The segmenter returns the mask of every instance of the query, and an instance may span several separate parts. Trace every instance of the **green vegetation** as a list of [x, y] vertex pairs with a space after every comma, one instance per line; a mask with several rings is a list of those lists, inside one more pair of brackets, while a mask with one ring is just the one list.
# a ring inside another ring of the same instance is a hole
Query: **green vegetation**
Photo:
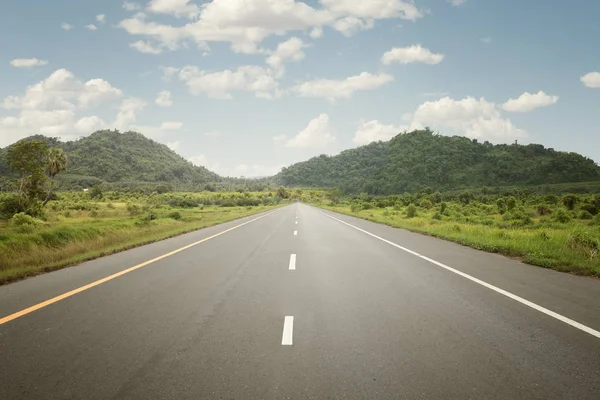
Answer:
[[472, 187], [483, 187], [543, 185], [562, 183], [594, 182], [596, 189], [600, 180], [600, 169], [594, 161], [575, 153], [560, 152], [535, 144], [526, 145], [510, 144], [494, 145], [488, 142], [480, 143], [476, 140], [458, 136], [453, 137], [438, 135], [427, 129], [398, 135], [387, 142], [376, 142], [358, 148], [347, 150], [335, 156], [322, 155], [286, 168], [275, 177], [279, 183], [288, 186], [339, 188], [345, 193], [351, 194], [364, 192], [381, 195], [400, 194], [406, 192], [416, 192], [428, 186], [441, 191], [462, 189]]
[[136, 132], [100, 131], [72, 142], [62, 142], [57, 139], [38, 135], [25, 139], [0, 151], [0, 176], [5, 178], [0, 181], [0, 185], [8, 186], [7, 178], [16, 178], [15, 174], [11, 172], [6, 161], [6, 155], [11, 149], [19, 144], [33, 141], [42, 142], [49, 148], [62, 149], [70, 161], [68, 173], [62, 174], [57, 178], [57, 186], [62, 190], [89, 188], [96, 184], [107, 183], [113, 188], [136, 188], [147, 186], [155, 190], [160, 186], [164, 187], [162, 191], [183, 190], [203, 190], [208, 182], [220, 182], [224, 179], [202, 167], [196, 166], [174, 152], [165, 145], [156, 142]]
[[340, 196], [339, 191], [332, 191], [325, 195], [317, 195], [308, 201], [324, 208], [381, 223], [454, 241], [474, 248], [518, 258], [527, 263], [570, 273], [600, 277], [600, 194], [592, 195], [567, 194], [563, 196], [530, 194], [522, 190], [490, 195], [486, 188], [478, 191], [455, 193], [433, 193], [427, 190], [414, 194], [375, 196], [364, 193], [351, 196]]
[[[54, 199], [49, 201], [42, 214], [36, 217], [22, 213], [17, 213], [4, 220], [0, 220], [0, 284], [48, 271], [169, 237], [268, 210], [286, 203], [275, 191], [255, 192], [218, 192], [146, 194], [131, 192], [104, 191], [97, 189], [92, 199], [92, 192], [60, 193]], [[0, 205], [14, 196], [0, 194]], [[278, 193], [290, 198], [290, 193], [283, 188]]]

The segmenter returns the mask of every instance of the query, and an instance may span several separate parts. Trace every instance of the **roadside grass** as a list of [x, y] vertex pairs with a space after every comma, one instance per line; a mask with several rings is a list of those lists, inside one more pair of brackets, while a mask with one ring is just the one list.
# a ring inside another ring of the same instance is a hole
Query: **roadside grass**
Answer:
[[449, 205], [447, 210], [452, 210], [460, 215], [441, 215], [437, 207], [429, 209], [415, 208], [417, 216], [409, 217], [411, 206], [364, 209], [358, 209], [350, 204], [333, 204], [329, 202], [312, 202], [315, 206], [372, 221], [456, 242], [480, 250], [501, 254], [521, 260], [526, 263], [559, 271], [588, 276], [600, 277], [600, 226], [592, 222], [572, 221], [565, 223], [559, 223], [543, 217], [535, 217], [525, 224], [509, 224], [499, 215], [492, 215], [465, 217], [456, 212], [462, 207]]
[[114, 201], [110, 203], [87, 201], [88, 209], [48, 211], [43, 221], [30, 218], [18, 225], [13, 221], [0, 221], [0, 285], [19, 280], [24, 278], [74, 265], [89, 260], [211, 226], [270, 210], [286, 204], [281, 202], [266, 205], [225, 207], [212, 205], [181, 208], [175, 208], [163, 205], [149, 207], [144, 203], [134, 204]]

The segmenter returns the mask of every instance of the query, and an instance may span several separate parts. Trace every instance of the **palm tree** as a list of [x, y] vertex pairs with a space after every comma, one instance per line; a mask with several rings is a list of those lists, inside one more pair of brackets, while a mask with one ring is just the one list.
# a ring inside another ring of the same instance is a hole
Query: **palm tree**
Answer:
[[43, 204], [47, 204], [50, 199], [51, 194], [54, 187], [55, 183], [54, 179], [56, 175], [67, 170], [67, 156], [61, 148], [50, 148], [48, 152], [47, 164], [46, 169], [46, 173], [50, 181], [47, 195], [45, 200]]

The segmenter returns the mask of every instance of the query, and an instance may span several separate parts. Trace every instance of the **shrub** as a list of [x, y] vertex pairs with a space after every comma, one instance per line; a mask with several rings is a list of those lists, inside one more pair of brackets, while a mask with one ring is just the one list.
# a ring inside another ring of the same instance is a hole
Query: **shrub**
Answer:
[[595, 204], [591, 203], [587, 203], [580, 206], [581, 210], [583, 210], [591, 214], [591, 215], [595, 215], [598, 214], [598, 208]]
[[575, 205], [578, 201], [579, 200], [577, 196], [570, 194], [572, 195], [567, 195], [563, 197], [562, 202], [568, 210], [573, 210], [575, 206]]
[[92, 210], [89, 212], [89, 216], [93, 218], [97, 218], [98, 216], [98, 211], [96, 210]]
[[412, 218], [417, 216], [417, 210], [414, 204], [410, 204], [407, 208], [407, 216], [408, 218]]
[[583, 210], [578, 214], [578, 218], [584, 220], [589, 220], [593, 219], [593, 215], [590, 212]]
[[38, 227], [44, 223], [34, 218], [33, 217], [22, 212], [15, 214], [11, 218], [10, 222], [19, 232], [24, 233], [30, 233], [34, 231]]
[[11, 218], [14, 215], [19, 211], [18, 196], [14, 195], [9, 195], [2, 198], [0, 202], [0, 218], [7, 219]]
[[131, 203], [127, 203], [126, 208], [130, 215], [130, 216], [134, 216], [139, 214], [140, 210], [139, 206], [135, 204]]
[[442, 218], [442, 214], [439, 212], [437, 212], [431, 217], [435, 220], [441, 220]]
[[571, 217], [569, 213], [565, 210], [561, 208], [555, 213], [554, 218], [557, 222], [563, 223], [567, 223], [571, 221]]
[[176, 211], [173, 211], [167, 215], [167, 217], [176, 220], [181, 220], [182, 216], [181, 216], [180, 212]]
[[516, 207], [517, 203], [517, 199], [513, 196], [509, 197], [506, 203], [507, 208], [509, 211], [514, 209]]
[[115, 209], [115, 207], [113, 203], [108, 203], [107, 206], [107, 208], [111, 209]]
[[544, 204], [541, 204], [537, 206], [537, 211], [540, 216], [548, 215], [552, 214], [552, 210], [548, 205]]
[[442, 202], [440, 205], [440, 213], [443, 214], [447, 211], [447, 204], [446, 202]]
[[425, 199], [420, 201], [420, 206], [425, 209], [429, 209], [433, 207], [433, 205], [431, 201], [427, 199]]

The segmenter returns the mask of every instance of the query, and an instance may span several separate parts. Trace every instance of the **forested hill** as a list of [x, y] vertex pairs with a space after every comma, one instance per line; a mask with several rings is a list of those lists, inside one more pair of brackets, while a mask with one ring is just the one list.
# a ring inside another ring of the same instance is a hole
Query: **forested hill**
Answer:
[[[103, 182], [164, 183], [176, 187], [185, 187], [191, 189], [208, 182], [217, 182], [221, 180], [219, 176], [203, 167], [197, 167], [171, 150], [167, 146], [156, 142], [136, 132], [128, 132], [108, 131], [99, 131], [75, 141], [65, 142], [39, 135], [33, 136], [27, 139], [43, 140], [50, 146], [60, 147], [66, 152], [68, 159], [68, 170], [66, 174], [59, 174], [58, 178], [65, 186], [79, 185], [84, 187]], [[8, 174], [10, 170], [3, 160], [3, 155], [7, 148], [0, 150], [0, 171], [2, 175]]]
[[463, 137], [438, 135], [429, 130], [423, 130], [398, 135], [387, 142], [375, 142], [368, 145], [342, 152], [335, 156], [322, 155], [283, 169], [275, 178], [278, 182], [287, 186], [337, 187], [348, 193], [366, 192], [374, 194], [394, 194], [417, 191], [425, 187], [430, 187], [438, 190], [488, 186], [531, 185], [600, 181], [600, 167], [592, 160], [575, 153], [560, 152], [537, 144], [524, 145], [512, 144], [494, 145], [488, 142], [483, 143]]

